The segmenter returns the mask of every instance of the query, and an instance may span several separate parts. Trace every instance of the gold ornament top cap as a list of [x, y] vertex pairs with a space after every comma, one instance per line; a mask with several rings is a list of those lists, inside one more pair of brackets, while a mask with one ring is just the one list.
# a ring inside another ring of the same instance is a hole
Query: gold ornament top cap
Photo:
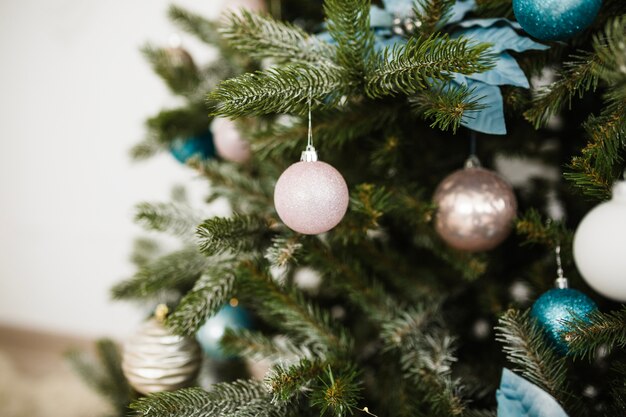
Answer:
[[155, 309], [155, 311], [154, 315], [157, 321], [161, 323], [163, 323], [165, 320], [169, 312], [169, 308], [164, 304], [159, 304]]

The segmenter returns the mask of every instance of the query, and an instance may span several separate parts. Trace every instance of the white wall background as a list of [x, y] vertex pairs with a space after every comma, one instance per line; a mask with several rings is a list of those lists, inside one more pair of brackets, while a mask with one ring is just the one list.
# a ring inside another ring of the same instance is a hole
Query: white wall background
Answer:
[[[128, 155], [129, 148], [143, 136], [143, 119], [164, 106], [174, 104], [173, 99], [140, 55], [138, 48], [148, 40], [165, 45], [176, 29], [167, 21], [166, 12], [169, 2], [162, 0], [1, 0], [0, 5], [0, 208], [0, 323], [89, 336], [124, 336], [141, 320], [141, 314], [133, 305], [109, 301], [109, 289], [113, 284], [133, 273], [133, 267], [128, 261], [133, 239], [141, 230], [132, 224], [133, 206], [140, 201], [167, 200], [173, 184], [193, 182], [194, 174], [165, 154], [147, 163], [132, 163]], [[184, 1], [175, 3], [208, 16], [216, 16], [220, 0]], [[184, 36], [183, 44], [195, 54], [208, 52]], [[195, 189], [203, 189], [205, 183], [196, 181]]]

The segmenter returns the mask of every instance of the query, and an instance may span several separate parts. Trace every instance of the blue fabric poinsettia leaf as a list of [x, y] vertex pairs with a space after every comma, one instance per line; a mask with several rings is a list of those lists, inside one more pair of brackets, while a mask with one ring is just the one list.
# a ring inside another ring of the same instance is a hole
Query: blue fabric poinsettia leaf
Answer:
[[485, 72], [466, 75], [468, 78], [486, 83], [492, 85], [508, 85], [526, 88], [530, 87], [528, 80], [526, 76], [515, 59], [509, 54], [504, 52], [499, 55], [494, 67], [491, 69]]
[[414, 7], [419, 7], [419, 4], [414, 0], [383, 0], [384, 8], [389, 12], [396, 17], [405, 18], [414, 16]]
[[519, 52], [523, 52], [529, 50], [544, 50], [550, 47], [536, 42], [525, 36], [520, 35], [512, 28], [508, 26], [491, 26], [489, 27], [478, 27], [464, 28], [453, 33], [451, 37], [456, 38], [462, 36], [466, 38], [471, 39], [477, 42], [483, 42], [492, 44], [490, 51], [498, 53], [508, 50]]
[[455, 79], [451, 81], [452, 85], [466, 85], [473, 92], [472, 99], [477, 100], [480, 105], [485, 107], [478, 110], [465, 112], [461, 120], [461, 125], [475, 131], [488, 134], [497, 135], [503, 135], [507, 134], [505, 122], [503, 104], [503, 99], [499, 87], [490, 85], [482, 82], [473, 80], [462, 76], [455, 76]]
[[470, 19], [458, 22], [458, 26], [466, 28], [477, 26], [484, 27], [488, 27], [496, 25], [508, 25], [515, 29], [521, 30], [522, 29], [521, 25], [517, 22], [504, 18], [484, 18], [480, 19]]
[[374, 5], [370, 7], [370, 27], [376, 28], [383, 27], [389, 28], [389, 27], [393, 26], [393, 15], [389, 12], [378, 7]]
[[500, 388], [496, 394], [498, 405], [497, 417], [568, 417], [566, 413], [558, 403], [555, 398], [537, 386], [509, 370], [505, 368], [503, 370]]
[[468, 13], [474, 9], [476, 5], [475, 0], [464, 0], [466, 1], [457, 0], [453, 6], [451, 10], [450, 16], [447, 22], [450, 23], [455, 23], [461, 21], [465, 16]]

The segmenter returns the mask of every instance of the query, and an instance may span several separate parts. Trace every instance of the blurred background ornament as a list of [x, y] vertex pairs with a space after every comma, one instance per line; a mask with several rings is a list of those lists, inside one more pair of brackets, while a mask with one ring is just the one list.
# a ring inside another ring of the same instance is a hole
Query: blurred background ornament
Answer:
[[221, 360], [230, 358], [222, 349], [219, 342], [227, 329], [237, 330], [242, 329], [251, 329], [251, 319], [249, 313], [241, 306], [236, 298], [232, 298], [229, 303], [225, 305], [213, 316], [209, 318], [199, 329], [196, 334], [196, 338], [206, 355], [214, 359]]
[[497, 412], [497, 417], [568, 417], [564, 410], [555, 398], [536, 385], [521, 377], [506, 368], [503, 368], [502, 376], [500, 386], [496, 393], [496, 397], [498, 405]]
[[243, 163], [249, 160], [251, 152], [249, 143], [243, 139], [239, 131], [235, 122], [227, 118], [216, 117], [211, 124], [210, 129], [213, 136], [213, 141], [218, 155], [228, 161], [239, 163]]
[[173, 140], [170, 144], [170, 152], [180, 163], [187, 163], [192, 158], [196, 157], [202, 160], [207, 160], [213, 158], [215, 155], [215, 147], [213, 141], [213, 136], [209, 129], [203, 133], [185, 138], [178, 138]]
[[589, 286], [607, 298], [626, 303], [626, 257], [623, 252], [626, 247], [626, 181], [619, 181], [614, 185], [612, 199], [602, 203], [590, 211], [582, 220], [575, 234], [573, 247], [576, 266]]
[[484, 251], [492, 249], [506, 239], [510, 232], [516, 215], [517, 203], [513, 190], [509, 183], [495, 172], [481, 168], [477, 158], [473, 156], [468, 159], [464, 169], [452, 173], [441, 182], [435, 192], [433, 200], [437, 207], [435, 218], [435, 228], [439, 236], [450, 246], [459, 250], [471, 252]]
[[166, 305], [159, 305], [155, 312], [155, 316], [142, 324], [137, 333], [126, 342], [123, 349], [122, 364], [122, 369], [129, 383], [134, 389], [143, 394], [165, 391], [170, 391], [189, 386], [194, 382], [201, 365], [201, 351], [195, 340], [174, 334], [164, 324], [167, 309]]
[[191, 55], [183, 48], [179, 46], [169, 47], [163, 50], [168, 59], [173, 67], [178, 68], [195, 68], [195, 64]]
[[539, 39], [548, 41], [565, 40], [581, 32], [594, 22], [602, 3], [602, 0], [513, 0], [513, 10], [516, 18], [526, 32]]

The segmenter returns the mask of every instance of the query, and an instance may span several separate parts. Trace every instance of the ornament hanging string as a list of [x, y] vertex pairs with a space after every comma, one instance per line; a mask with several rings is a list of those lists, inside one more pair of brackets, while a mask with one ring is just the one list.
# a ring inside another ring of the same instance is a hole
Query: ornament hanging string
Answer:
[[315, 148], [313, 144], [312, 119], [312, 113], [311, 109], [312, 105], [311, 97], [309, 95], [308, 106], [308, 124], [307, 141], [307, 145], [301, 156], [301, 161], [314, 162], [318, 160], [318, 156]]
[[557, 242], [555, 249], [555, 254], [557, 267], [557, 271], [556, 288], [563, 289], [568, 288], [568, 280], [564, 276], [564, 272], [562, 267], [561, 250], [560, 242]]
[[309, 99], [308, 106], [308, 123], [307, 144], [307, 150], [314, 149], [313, 144], [312, 122], [311, 99]]

